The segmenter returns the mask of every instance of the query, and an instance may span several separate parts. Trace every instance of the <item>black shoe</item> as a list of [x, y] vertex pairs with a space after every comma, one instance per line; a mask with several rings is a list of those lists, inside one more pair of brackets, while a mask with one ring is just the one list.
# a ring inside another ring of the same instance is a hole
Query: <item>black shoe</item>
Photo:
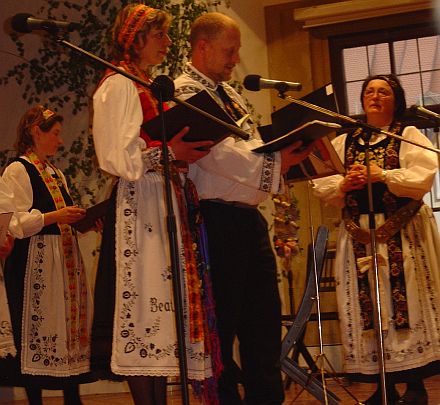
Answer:
[[396, 402], [395, 401], [395, 405], [428, 405], [428, 395], [426, 390], [407, 390], [403, 396]]
[[[382, 405], [381, 392], [380, 390], [376, 390], [372, 396], [371, 396], [366, 400], [361, 402], [365, 405]], [[393, 405], [397, 404], [400, 397], [397, 390], [394, 388], [387, 393], [387, 404], [389, 405]]]

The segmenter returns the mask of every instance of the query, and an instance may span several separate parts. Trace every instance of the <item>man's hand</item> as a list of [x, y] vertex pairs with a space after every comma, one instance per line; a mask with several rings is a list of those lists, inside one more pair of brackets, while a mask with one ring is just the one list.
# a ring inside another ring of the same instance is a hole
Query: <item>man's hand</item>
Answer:
[[201, 141], [187, 142], [183, 140], [183, 138], [190, 128], [185, 127], [177, 134], [170, 140], [169, 144], [177, 160], [186, 161], [184, 162], [193, 163], [199, 159], [207, 155], [211, 151], [209, 150], [215, 143], [211, 141]]
[[298, 164], [301, 162], [310, 154], [314, 147], [314, 143], [311, 143], [307, 148], [300, 150], [302, 145], [302, 141], [298, 141], [280, 150], [281, 156], [281, 174], [286, 174], [290, 167]]

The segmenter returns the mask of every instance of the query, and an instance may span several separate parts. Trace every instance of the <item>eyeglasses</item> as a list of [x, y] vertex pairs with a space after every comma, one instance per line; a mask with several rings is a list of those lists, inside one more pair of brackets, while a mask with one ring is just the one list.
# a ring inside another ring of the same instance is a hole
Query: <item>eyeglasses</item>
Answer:
[[386, 89], [382, 88], [377, 89], [371, 88], [367, 88], [364, 92], [363, 97], [367, 98], [371, 98], [375, 96], [376, 96], [379, 98], [384, 98], [391, 97], [393, 93]]
[[169, 34], [163, 31], [160, 31], [154, 34], [152, 34], [153, 37], [160, 40], [165, 39], [165, 38], [170, 39], [169, 35], [167, 35]]
[[149, 32], [143, 30], [138, 32], [137, 33], [136, 35], [143, 38], [145, 42], [146, 38], [147, 40], [147, 35], [149, 35], [153, 38], [155, 39], [162, 40], [166, 38], [168, 40], [170, 40], [170, 37], [167, 32], [163, 31], [159, 31], [155, 33]]

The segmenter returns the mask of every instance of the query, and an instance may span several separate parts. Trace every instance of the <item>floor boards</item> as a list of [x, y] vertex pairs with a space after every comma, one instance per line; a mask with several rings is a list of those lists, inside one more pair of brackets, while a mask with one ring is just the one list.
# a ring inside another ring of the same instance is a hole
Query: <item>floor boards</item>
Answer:
[[[114, 393], [110, 394], [86, 395], [82, 396], [83, 405], [132, 405], [133, 402], [129, 393]], [[286, 392], [286, 399], [283, 405], [319, 405], [321, 403], [304, 390], [298, 397], [297, 395], [301, 391], [299, 385], [293, 384]], [[440, 375], [429, 378], [424, 382], [429, 394], [429, 405], [440, 405]], [[345, 387], [360, 401], [364, 400], [370, 396], [375, 390], [375, 384], [352, 383]], [[345, 405], [356, 404], [356, 401], [332, 379], [327, 380], [328, 388], [341, 399], [341, 405]], [[170, 386], [168, 396], [168, 405], [181, 405], [182, 403], [179, 386]], [[44, 405], [63, 405], [62, 398], [58, 397], [44, 398]], [[26, 405], [28, 401], [22, 400], [11, 402], [2, 402], [2, 405]], [[190, 401], [190, 405], [198, 405], [202, 404], [191, 396]], [[405, 391], [405, 387], [404, 383], [396, 386], [401, 394]]]

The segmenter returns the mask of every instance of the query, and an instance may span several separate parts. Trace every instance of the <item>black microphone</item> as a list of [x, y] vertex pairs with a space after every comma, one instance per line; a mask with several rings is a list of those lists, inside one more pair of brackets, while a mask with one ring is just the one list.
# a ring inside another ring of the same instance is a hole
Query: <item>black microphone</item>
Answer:
[[28, 33], [34, 30], [45, 30], [52, 33], [56, 33], [60, 30], [68, 31], [70, 32], [81, 28], [81, 24], [65, 21], [50, 20], [40, 19], [36, 18], [30, 14], [24, 13], [20, 13], [13, 16], [11, 20], [11, 26], [14, 31], [21, 33]]
[[258, 91], [262, 89], [276, 89], [278, 92], [283, 93], [287, 91], [300, 91], [303, 86], [299, 83], [279, 81], [275, 80], [263, 79], [258, 75], [249, 75], [244, 78], [243, 84], [246, 89], [252, 91]]
[[418, 116], [429, 120], [433, 120], [439, 122], [440, 120], [440, 114], [436, 113], [421, 106], [416, 105], [412, 105], [409, 109], [412, 113], [414, 113]]
[[168, 101], [173, 98], [175, 89], [174, 82], [169, 76], [165, 75], [158, 75], [153, 81], [150, 86], [150, 89], [155, 97], [164, 101]]

